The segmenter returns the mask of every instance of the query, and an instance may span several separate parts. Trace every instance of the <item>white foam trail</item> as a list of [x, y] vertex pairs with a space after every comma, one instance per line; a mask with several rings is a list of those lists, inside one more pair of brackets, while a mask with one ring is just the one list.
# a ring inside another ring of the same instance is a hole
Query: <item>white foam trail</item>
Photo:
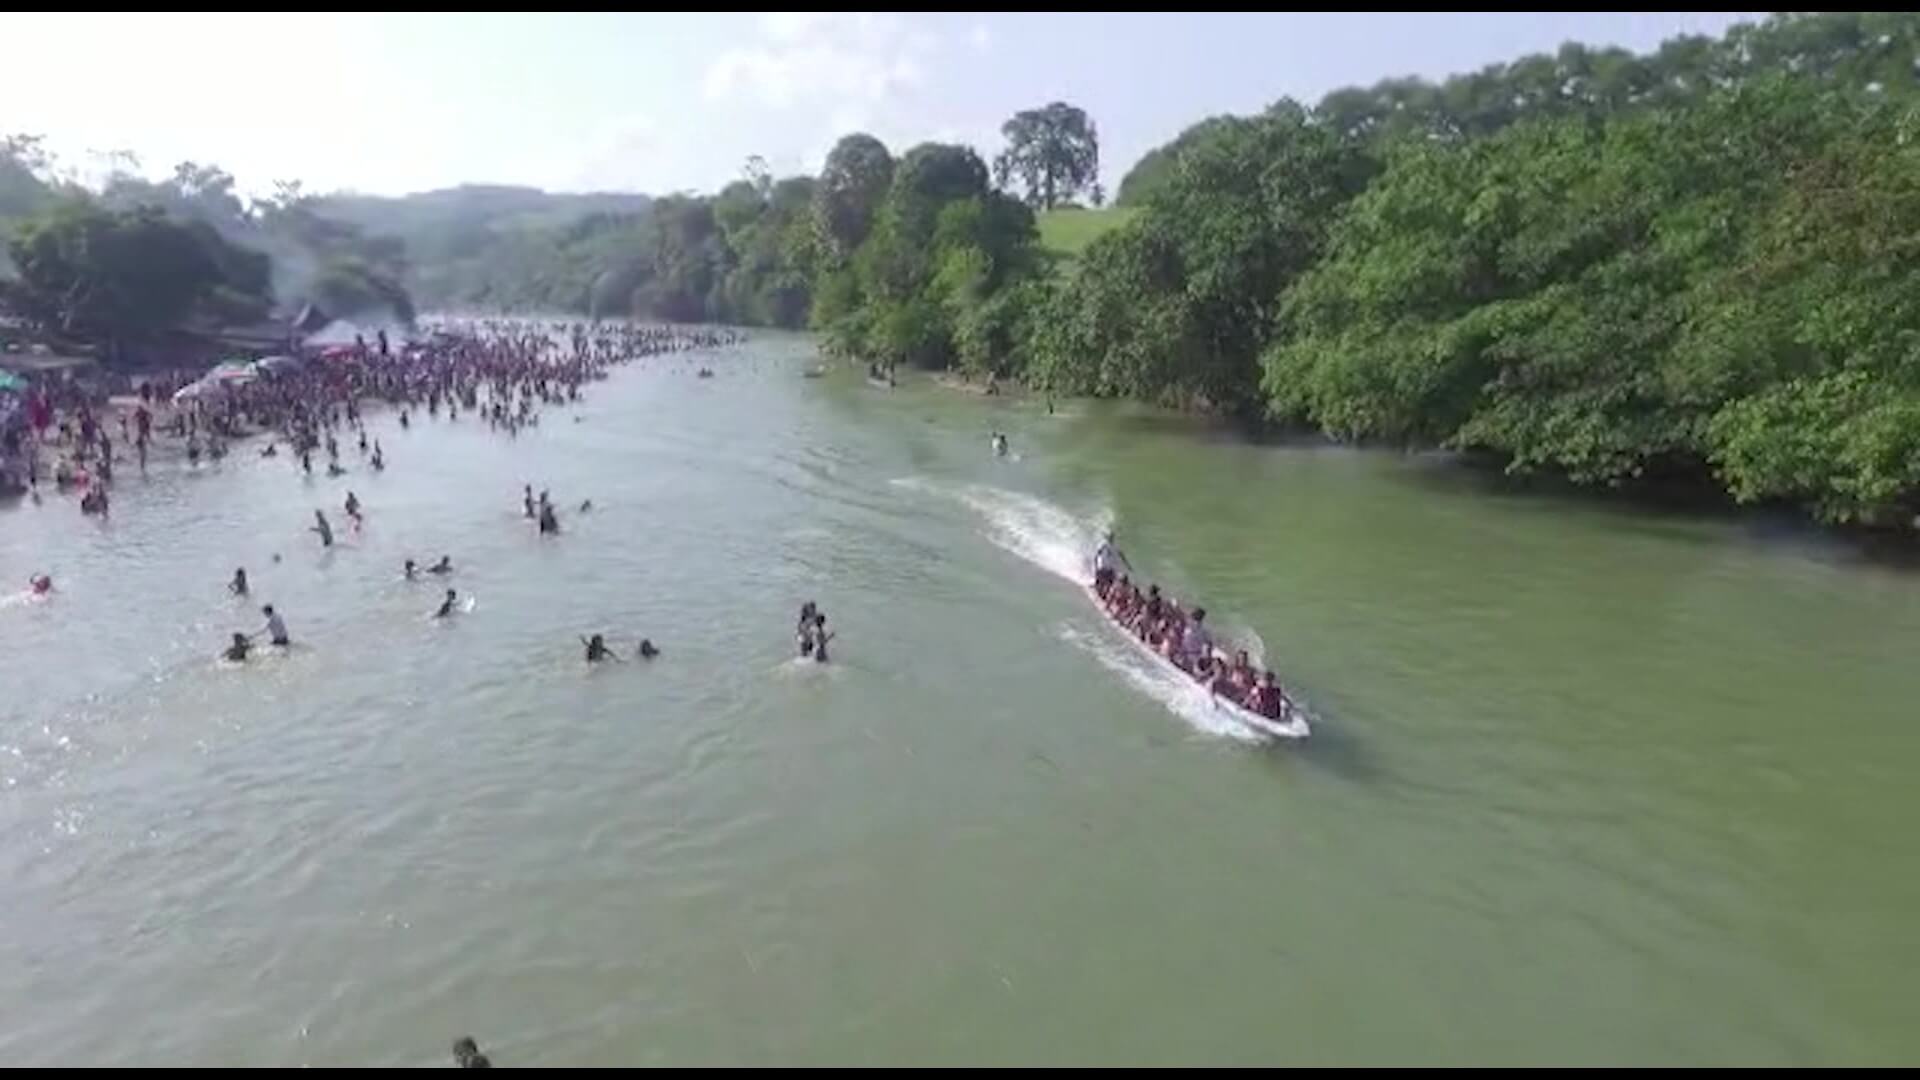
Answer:
[[1083, 584], [1090, 575], [1089, 558], [1112, 519], [1111, 511], [1103, 510], [1087, 518], [1078, 517], [1063, 507], [1034, 496], [977, 483], [961, 488], [952, 495], [987, 520], [989, 539], [1002, 548], [1076, 585]]
[[893, 479], [893, 486], [955, 499], [985, 518], [988, 539], [1000, 547], [1078, 586], [1090, 578], [1090, 556], [1113, 517], [1105, 509], [1083, 520], [1062, 507], [1034, 496], [978, 483], [952, 489], [917, 476]]
[[1157, 701], [1196, 730], [1206, 734], [1250, 742], [1262, 742], [1265, 735], [1213, 704], [1204, 690], [1190, 680], [1162, 666], [1151, 663], [1130, 646], [1112, 638], [1118, 631], [1090, 633], [1064, 622], [1056, 629], [1059, 638], [1089, 653], [1104, 666], [1118, 674], [1136, 689]]

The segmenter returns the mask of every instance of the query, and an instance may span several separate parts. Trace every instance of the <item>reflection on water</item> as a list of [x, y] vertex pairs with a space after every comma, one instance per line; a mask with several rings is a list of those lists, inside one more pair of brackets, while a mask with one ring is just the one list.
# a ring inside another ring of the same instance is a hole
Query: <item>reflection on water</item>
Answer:
[[[807, 342], [766, 336], [736, 355], [668, 357], [618, 374], [571, 415], [508, 442], [471, 423], [372, 424], [392, 463], [384, 474], [312, 480], [243, 452], [194, 471], [173, 460], [119, 482], [110, 524], [85, 520], [66, 498], [0, 510], [0, 1001], [0, 1056], [12, 1064], [439, 1064], [453, 1035], [471, 1031], [498, 1064], [927, 1063], [1890, 1063], [1920, 1049], [1904, 1014], [1907, 924], [1920, 884], [1908, 831], [1920, 614], [1912, 575], [1753, 540], [1744, 520], [1634, 513], [1584, 500], [1486, 495], [1430, 462], [1315, 446], [1257, 446], [1140, 408], [974, 399], [910, 383], [883, 395], [849, 372], [803, 380]], [[1111, 525], [1142, 571], [1256, 637], [1321, 717], [1300, 746], [1248, 743], [1108, 634], [1074, 582], [1086, 545]], [[298, 645], [241, 666], [214, 659], [228, 633], [257, 628], [263, 601], [284, 612]], [[816, 599], [840, 636], [826, 668], [790, 657], [794, 610]], [[324, 553], [305, 531], [315, 507], [337, 508], [349, 482], [366, 507], [366, 529]], [[596, 508], [543, 539], [519, 515], [522, 483]], [[664, 648], [657, 662], [586, 666], [578, 638], [599, 631], [629, 654], [642, 636]], [[401, 580], [401, 561], [448, 554], [449, 582]], [[427, 618], [448, 583], [474, 604], [450, 623]], [[45, 603], [10, 592], [44, 568], [59, 587]], [[253, 578], [248, 601], [225, 593], [234, 566]], [[991, 430], [1007, 431], [1018, 459], [988, 452]]]

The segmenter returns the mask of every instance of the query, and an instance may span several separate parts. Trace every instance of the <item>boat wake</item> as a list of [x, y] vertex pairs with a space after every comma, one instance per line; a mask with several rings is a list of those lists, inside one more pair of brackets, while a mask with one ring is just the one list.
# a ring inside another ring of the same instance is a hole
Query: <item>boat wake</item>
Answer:
[[1148, 662], [1134, 649], [1113, 639], [1114, 632], [1087, 631], [1068, 623], [1062, 623], [1055, 632], [1060, 639], [1088, 653], [1139, 691], [1161, 703], [1164, 707], [1203, 734], [1251, 742], [1264, 742], [1264, 734], [1213, 703], [1204, 689], [1165, 666]]
[[1058, 505], [1031, 495], [977, 483], [951, 489], [914, 477], [894, 481], [898, 486], [953, 498], [985, 519], [988, 538], [997, 546], [1075, 585], [1084, 585], [1089, 575], [1088, 558], [1113, 520], [1111, 511], [1104, 509], [1083, 518]]

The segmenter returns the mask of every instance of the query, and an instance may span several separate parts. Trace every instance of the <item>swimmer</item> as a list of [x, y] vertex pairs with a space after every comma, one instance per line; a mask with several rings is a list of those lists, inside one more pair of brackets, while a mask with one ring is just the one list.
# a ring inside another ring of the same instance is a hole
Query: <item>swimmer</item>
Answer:
[[234, 575], [229, 584], [229, 591], [236, 596], [248, 596], [249, 588], [247, 576], [244, 568], [236, 568]]
[[277, 444], [271, 442], [258, 453], [261, 458], [272, 458], [278, 455]]
[[621, 659], [609, 649], [605, 642], [602, 634], [595, 633], [589, 638], [581, 638], [585, 649], [585, 658], [590, 663], [611, 659], [617, 661]]
[[308, 530], [319, 535], [323, 548], [331, 547], [333, 543], [333, 535], [329, 524], [322, 510], [315, 509], [314, 514], [316, 524]]
[[474, 1039], [464, 1036], [455, 1040], [452, 1045], [452, 1051], [457, 1067], [470, 1069], [491, 1068], [491, 1063], [487, 1056], [480, 1052]]
[[637, 650], [638, 659], [651, 660], [660, 654], [659, 650], [654, 646], [650, 639], [642, 639]]
[[233, 662], [244, 662], [248, 657], [252, 643], [245, 634], [238, 632], [233, 632], [230, 644], [222, 654], [224, 659]]
[[417, 580], [417, 574], [418, 572], [416, 562], [411, 557], [404, 560], [403, 571], [404, 580], [412, 581]]
[[263, 605], [261, 610], [266, 619], [264, 631], [268, 636], [271, 644], [282, 647], [290, 646], [290, 640], [284, 620], [280, 617], [271, 604]]
[[376, 471], [383, 471], [385, 466], [384, 456], [380, 444], [377, 439], [374, 442], [370, 466]]
[[455, 612], [456, 605], [458, 600], [456, 590], [448, 588], [442, 603], [434, 614], [433, 618], [450, 618]]
[[52, 580], [49, 575], [42, 573], [31, 577], [29, 582], [30, 590], [34, 595], [43, 596], [51, 592], [53, 585]]
[[558, 534], [560, 530], [560, 525], [551, 505], [543, 502], [540, 509], [538, 530], [543, 534]]
[[582, 501], [579, 508], [579, 512], [583, 513], [590, 512], [593, 508], [593, 504], [591, 499], [587, 499]]
[[427, 572], [436, 575], [443, 575], [451, 573], [453, 570], [450, 555], [443, 555], [440, 560], [431, 566], [427, 568]]
[[327, 473], [329, 477], [339, 477], [347, 474], [347, 470], [342, 467], [336, 462], [330, 462], [328, 466]]
[[345, 513], [351, 518], [358, 519], [360, 515], [360, 503], [355, 493], [349, 489], [344, 504]]

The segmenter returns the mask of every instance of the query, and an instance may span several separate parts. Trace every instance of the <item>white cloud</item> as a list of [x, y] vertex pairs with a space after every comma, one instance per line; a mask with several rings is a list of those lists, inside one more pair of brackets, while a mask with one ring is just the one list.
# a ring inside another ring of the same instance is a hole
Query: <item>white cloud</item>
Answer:
[[896, 16], [874, 14], [770, 13], [761, 17], [759, 40], [724, 51], [707, 70], [704, 91], [713, 101], [745, 100], [778, 109], [817, 104], [877, 103], [919, 87], [925, 82], [925, 63], [937, 45], [933, 38]]

